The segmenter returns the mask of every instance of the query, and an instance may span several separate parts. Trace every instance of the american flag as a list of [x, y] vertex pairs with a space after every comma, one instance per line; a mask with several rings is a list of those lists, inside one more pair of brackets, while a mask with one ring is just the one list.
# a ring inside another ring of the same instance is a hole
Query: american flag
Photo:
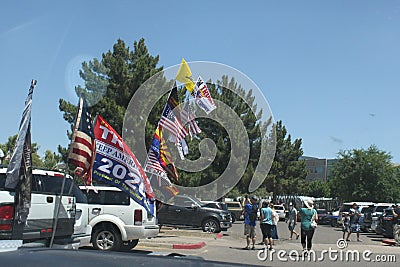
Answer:
[[74, 165], [76, 167], [75, 174], [82, 177], [86, 185], [90, 185], [92, 182], [92, 177], [91, 173], [93, 157], [94, 143], [94, 138], [92, 122], [91, 117], [88, 111], [85, 99], [80, 98], [77, 117], [68, 159], [70, 164]]
[[186, 130], [184, 126], [175, 115], [172, 110], [170, 105], [167, 103], [164, 110], [161, 118], [159, 123], [164, 129], [177, 138], [177, 141], [184, 138], [188, 135], [188, 131]]
[[[147, 162], [145, 166], [145, 171], [152, 174], [155, 174], [158, 179], [158, 187], [161, 187], [162, 185], [167, 186], [171, 186], [172, 184], [170, 180], [169, 180], [165, 171], [161, 165], [157, 157], [152, 149], [151, 148], [148, 154]], [[151, 174], [150, 179], [151, 180], [152, 179]]]
[[201, 130], [197, 124], [197, 123], [195, 120], [194, 115], [190, 107], [189, 101], [186, 101], [181, 111], [182, 124], [186, 125], [188, 132], [191, 138], [195, 135], [201, 133]]

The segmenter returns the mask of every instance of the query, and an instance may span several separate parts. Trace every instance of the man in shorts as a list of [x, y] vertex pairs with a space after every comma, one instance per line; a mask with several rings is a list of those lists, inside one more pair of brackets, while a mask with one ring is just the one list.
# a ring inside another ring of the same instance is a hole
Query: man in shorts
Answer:
[[356, 233], [358, 242], [361, 242], [359, 235], [361, 230], [360, 228], [359, 219], [361, 216], [361, 214], [356, 203], [353, 203], [353, 205], [351, 209], [349, 211], [348, 215], [350, 218], [350, 230], [348, 233], [346, 241], [350, 241], [350, 239], [349, 238], [351, 233]]
[[255, 229], [257, 217], [258, 205], [257, 206], [258, 199], [256, 196], [252, 196], [250, 200], [252, 202], [249, 204], [245, 204], [244, 209], [244, 234], [246, 237], [247, 246], [243, 249], [250, 249], [250, 244], [252, 241], [252, 245], [251, 249], [255, 250], [255, 246], [256, 236]]

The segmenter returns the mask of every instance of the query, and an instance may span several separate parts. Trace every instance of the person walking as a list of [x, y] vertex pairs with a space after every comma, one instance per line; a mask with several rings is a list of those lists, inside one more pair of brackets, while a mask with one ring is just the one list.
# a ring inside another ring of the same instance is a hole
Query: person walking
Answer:
[[272, 233], [273, 222], [272, 221], [272, 214], [273, 212], [269, 205], [265, 201], [265, 205], [261, 208], [260, 214], [261, 228], [263, 235], [266, 238], [262, 241], [264, 241], [264, 244], [267, 248], [269, 245], [269, 250], [272, 250], [273, 246]]
[[265, 234], [265, 231], [263, 231], [263, 226], [261, 210], [262, 208], [266, 208], [268, 207], [268, 203], [267, 201], [263, 201], [261, 204], [260, 213], [260, 228], [262, 235], [262, 239], [260, 243], [258, 244], [260, 245], [264, 245], [265, 243], [265, 241], [267, 237]]
[[278, 240], [279, 239], [278, 236], [277, 225], [279, 221], [279, 215], [276, 211], [273, 203], [270, 203], [270, 206], [272, 210], [272, 223], [273, 221], [272, 230], [272, 235], [273, 243], [274, 245], [274, 240]]
[[256, 232], [255, 234], [256, 219], [257, 221], [258, 204], [257, 206], [258, 199], [256, 196], [252, 196], [250, 200], [251, 204], [245, 204], [244, 209], [244, 234], [246, 237], [247, 246], [243, 249], [250, 249], [250, 243], [252, 243], [252, 245], [251, 249], [255, 250]]
[[301, 219], [301, 243], [303, 248], [303, 252], [305, 256], [309, 254], [307, 253], [311, 250], [312, 246], [312, 240], [314, 235], [315, 229], [313, 226], [318, 219], [318, 216], [316, 211], [314, 208], [314, 203], [312, 199], [308, 199], [304, 201], [304, 207], [300, 209], [299, 215]]
[[342, 238], [345, 239], [345, 238], [346, 232], [348, 236], [350, 233], [350, 228], [349, 226], [350, 222], [350, 218], [348, 214], [346, 213], [344, 213], [342, 217], [341, 223], [342, 225], [342, 229], [343, 233]]
[[295, 231], [295, 227], [297, 224], [297, 210], [291, 201], [289, 204], [288, 216], [286, 220], [286, 223], [288, 223], [288, 228], [290, 232], [290, 235], [289, 240], [292, 240], [293, 234], [295, 234], [297, 239], [299, 238], [299, 234]]
[[360, 228], [359, 219], [361, 216], [361, 214], [358, 208], [358, 207], [357, 203], [353, 203], [353, 205], [350, 209], [348, 214], [350, 218], [350, 231], [348, 232], [346, 241], [350, 241], [350, 237], [351, 233], [356, 233], [358, 243], [359, 242], [361, 242], [361, 239], [359, 237], [361, 229]]

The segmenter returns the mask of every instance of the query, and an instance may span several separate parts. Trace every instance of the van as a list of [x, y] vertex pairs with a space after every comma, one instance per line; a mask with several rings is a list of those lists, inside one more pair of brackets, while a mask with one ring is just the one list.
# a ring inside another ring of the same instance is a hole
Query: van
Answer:
[[89, 223], [92, 228], [91, 239], [91, 243], [95, 249], [106, 251], [128, 251], [135, 247], [140, 239], [155, 237], [159, 234], [159, 229], [155, 215], [153, 216], [146, 211], [146, 209], [130, 198], [128, 194], [115, 187], [114, 186], [79, 186], [83, 193], [87, 196], [88, 204]]
[[[32, 187], [31, 206], [25, 227], [22, 234], [22, 238], [24, 242], [39, 241], [44, 241], [47, 246], [53, 233], [54, 216], [58, 207], [59, 196], [61, 189], [64, 174], [59, 172], [35, 169], [32, 172], [32, 179], [31, 183]], [[83, 212], [87, 209], [87, 203], [86, 198], [75, 184], [69, 175], [65, 182], [64, 193], [62, 199], [62, 205], [60, 209], [55, 240], [63, 238], [69, 238], [72, 243], [76, 243], [83, 246], [89, 244], [91, 228], [88, 224], [88, 214]], [[2, 226], [0, 229], [0, 239], [10, 239], [12, 235], [12, 223], [13, 217], [7, 220], [1, 217], [14, 215], [14, 191], [5, 189], [6, 172], [7, 168], [1, 165], [0, 170], [0, 210], [9, 212], [0, 212], [0, 218]], [[9, 222], [9, 226], [3, 226], [5, 222]]]

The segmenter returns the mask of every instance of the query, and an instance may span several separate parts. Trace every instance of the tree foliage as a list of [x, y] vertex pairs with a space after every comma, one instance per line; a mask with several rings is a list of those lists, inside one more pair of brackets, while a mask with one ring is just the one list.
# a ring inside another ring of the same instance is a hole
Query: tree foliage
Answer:
[[332, 195], [346, 201], [362, 201], [385, 202], [393, 202], [399, 200], [399, 181], [400, 183], [399, 169], [391, 164], [391, 155], [384, 151], [379, 150], [376, 146], [372, 145], [367, 149], [356, 149], [339, 152], [338, 160], [333, 167], [330, 183], [330, 188]]
[[324, 181], [318, 180], [314, 180], [310, 181], [306, 181], [304, 185], [303, 192], [304, 195], [318, 198], [321, 197], [328, 197], [331, 195], [330, 191], [330, 187], [328, 183]]
[[[49, 150], [46, 150], [44, 157], [41, 158], [39, 154], [38, 155], [39, 145], [36, 143], [32, 143], [32, 164], [34, 168], [43, 168], [49, 170], [56, 170], [57, 164], [61, 161], [61, 156], [56, 154]], [[0, 145], [0, 150], [1, 148], [6, 156], [4, 160], [3, 164], [8, 165], [10, 158], [13, 153], [18, 135], [17, 134], [9, 137], [6, 143]]]
[[302, 141], [301, 139], [296, 139], [292, 142], [290, 133], [288, 135], [286, 128], [281, 121], [277, 121], [274, 126], [276, 131], [276, 152], [272, 166], [264, 185], [269, 192], [273, 192], [274, 202], [277, 195], [290, 195], [302, 193], [304, 190], [304, 183], [307, 173], [304, 160], [298, 159], [303, 155], [303, 151], [301, 147]]
[[[90, 105], [90, 111], [93, 116], [99, 114], [112, 125], [115, 130], [122, 136], [122, 129], [123, 121], [126, 109], [130, 100], [141, 84], [154, 74], [162, 70], [162, 67], [157, 67], [159, 57], [150, 55], [143, 38], [136, 42], [135, 40], [132, 52], [125, 42], [119, 39], [114, 45], [112, 51], [110, 50], [102, 54], [101, 60], [95, 59], [88, 62], [83, 62], [82, 69], [79, 74], [84, 81], [85, 87], [77, 86], [75, 90], [78, 96], [84, 96]], [[63, 99], [59, 99], [59, 109], [63, 112], [63, 117], [71, 126], [71, 130], [67, 134], [70, 139], [74, 124], [77, 108], [75, 103], [71, 103]], [[66, 162], [67, 156], [67, 148], [59, 147], [59, 151], [63, 156], [63, 161]], [[150, 138], [150, 130], [145, 134]], [[149, 118], [150, 121], [155, 121], [157, 118]]]
[[[150, 55], [143, 39], [135, 43], [132, 52], [121, 39], [113, 46], [113, 50], [103, 54], [101, 60], [96, 59], [83, 63], [80, 76], [84, 81], [85, 87], [76, 86], [75, 90], [77, 94], [85, 96], [89, 103], [99, 101], [90, 108], [92, 115], [101, 114], [122, 136], [122, 126], [125, 112], [131, 98], [143, 82], [162, 69], [162, 67], [157, 67], [159, 57]], [[210, 92], [214, 99], [221, 101], [226, 104], [234, 111], [245, 127], [245, 131], [249, 139], [250, 155], [248, 163], [244, 162], [245, 172], [242, 178], [235, 187], [238, 192], [246, 193], [250, 182], [259, 160], [261, 149], [261, 141], [265, 138], [267, 123], [260, 125], [261, 110], [257, 110], [251, 88], [243, 88], [236, 82], [234, 77], [223, 76], [219, 81], [208, 82]], [[224, 126], [214, 120], [200, 118], [196, 120], [203, 132], [188, 142], [190, 153], [187, 158], [191, 160], [199, 159], [201, 155], [199, 147], [200, 144], [207, 149], [212, 149], [207, 142], [201, 142], [207, 137], [214, 142], [216, 150], [215, 157], [206, 169], [196, 172], [179, 171], [179, 184], [186, 186], [196, 186], [208, 184], [220, 176], [225, 170], [231, 157], [240, 158], [240, 155], [231, 154], [231, 140], [225, 127], [233, 128], [233, 134], [240, 134], [235, 129], [235, 122], [229, 122]], [[296, 139], [292, 144], [290, 135], [286, 138], [286, 130], [281, 121], [276, 124], [278, 135], [278, 148], [275, 162], [262, 191], [273, 191], [279, 194], [298, 191], [300, 181], [305, 178], [304, 162], [297, 160], [302, 155], [301, 144], [301, 139]], [[146, 123], [146, 145], [150, 143], [166, 100], [164, 96], [153, 109]], [[76, 105], [61, 99], [59, 107], [63, 114], [64, 119], [73, 127], [76, 111]], [[238, 154], [247, 149], [247, 144], [236, 144], [239, 148]], [[59, 147], [60, 152], [66, 161], [67, 149]], [[218, 109], [214, 111], [217, 117], [223, 118], [222, 111]], [[134, 140], [126, 140], [131, 147]], [[182, 87], [179, 93], [184, 94]], [[68, 131], [69, 138], [72, 133]], [[255, 115], [252, 110], [256, 110]]]

